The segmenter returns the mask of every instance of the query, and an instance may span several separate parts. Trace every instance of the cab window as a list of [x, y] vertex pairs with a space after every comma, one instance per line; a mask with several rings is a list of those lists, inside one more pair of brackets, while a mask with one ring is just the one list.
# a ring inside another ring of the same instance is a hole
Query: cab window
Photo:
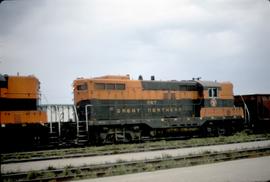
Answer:
[[84, 84], [77, 85], [77, 90], [79, 91], [83, 91], [88, 89], [87, 84], [88, 83], [82, 83]]
[[218, 97], [218, 89], [216, 88], [209, 88], [208, 91], [209, 96], [208, 94], [209, 98], [214, 98]]

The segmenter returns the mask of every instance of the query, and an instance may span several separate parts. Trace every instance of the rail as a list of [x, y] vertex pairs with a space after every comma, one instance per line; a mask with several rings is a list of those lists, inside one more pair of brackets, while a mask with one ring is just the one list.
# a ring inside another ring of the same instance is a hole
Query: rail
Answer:
[[146, 152], [162, 150], [179, 149], [183, 148], [187, 148], [207, 146], [217, 145], [232, 144], [247, 142], [265, 141], [270, 139], [268, 137], [263, 137], [257, 136], [259, 137], [244, 139], [246, 140], [233, 140], [225, 141], [225, 139], [215, 140], [211, 142], [211, 141], [204, 143], [199, 141], [195, 142], [193, 141], [180, 143], [176, 144], [173, 140], [171, 145], [169, 141], [165, 146], [159, 143], [153, 144], [148, 147], [142, 144], [140, 145], [125, 146], [119, 147], [114, 147], [110, 146], [106, 148], [107, 147], [93, 148], [75, 148], [58, 150], [38, 151], [29, 152], [13, 153], [1, 154], [1, 160], [2, 164], [15, 163], [27, 162], [34, 161], [53, 160], [58, 159], [64, 159], [82, 157], [88, 157], [108, 155], [118, 154], [131, 153]]
[[2, 181], [49, 181], [54, 180], [61, 181], [84, 178], [94, 178], [99, 177], [134, 173], [157, 170], [170, 168], [192, 166], [201, 164], [217, 162], [256, 157], [265, 156], [270, 156], [270, 147], [268, 146], [266, 147], [257, 148], [249, 149], [243, 149], [230, 151], [220, 152], [212, 152], [208, 151], [201, 154], [191, 154], [183, 156], [178, 156], [174, 157], [170, 156], [164, 156], [160, 158], [140, 160], [134, 161], [118, 161], [114, 163], [110, 163], [84, 166], [78, 167], [67, 166], [67, 167], [59, 169], [49, 168], [45, 170], [36, 171], [28, 172], [22, 172], [14, 173], [2, 174]]

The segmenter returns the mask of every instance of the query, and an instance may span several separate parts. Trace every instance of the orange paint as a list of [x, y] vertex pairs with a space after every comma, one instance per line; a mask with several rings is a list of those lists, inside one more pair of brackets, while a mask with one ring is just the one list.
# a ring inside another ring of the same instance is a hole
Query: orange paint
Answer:
[[[74, 100], [75, 104], [83, 100], [99, 99], [102, 100], [155, 100], [174, 99], [178, 100], [183, 99], [190, 99], [194, 100], [199, 99], [208, 99], [208, 90], [203, 90], [203, 95], [199, 95], [199, 91], [180, 91], [174, 90], [176, 91], [160, 90], [143, 90], [143, 88], [140, 80], [130, 80], [129, 76], [104, 76], [90, 79], [86, 79], [82, 78], [78, 79], [73, 82], [74, 88]], [[218, 98], [226, 100], [227, 99], [233, 99], [232, 90], [232, 84], [227, 82], [223, 83], [220, 83], [221, 87], [219, 90]], [[112, 84], [110, 83], [119, 84], [125, 84], [125, 90], [107, 90], [97, 89], [95, 84]], [[87, 85], [87, 89], [83, 90], [77, 90], [77, 87], [81, 85]]]
[[33, 76], [9, 76], [8, 79], [8, 88], [1, 88], [0, 92], [0, 96], [1, 98], [20, 99], [38, 99], [39, 97], [39, 82], [37, 78]]
[[36, 124], [38, 123], [43, 124], [47, 122], [47, 116], [46, 112], [38, 111], [1, 111], [0, 114], [0, 123], [3, 124]]
[[206, 117], [221, 117], [232, 116], [240, 117], [244, 118], [244, 113], [242, 108], [238, 107], [237, 108], [231, 107], [220, 107], [210, 108], [206, 107], [208, 108], [201, 108], [200, 112], [200, 116], [203, 118]]

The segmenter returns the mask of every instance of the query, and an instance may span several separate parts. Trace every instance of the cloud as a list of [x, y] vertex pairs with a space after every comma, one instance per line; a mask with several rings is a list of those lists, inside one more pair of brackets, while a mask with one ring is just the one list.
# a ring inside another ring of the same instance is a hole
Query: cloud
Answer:
[[237, 1], [229, 0], [206, 1], [174, 0], [139, 0], [135, 1], [117, 0], [95, 0], [91, 1], [83, 0], [58, 0], [54, 1], [46, 0], [42, 1], [28, 0], [26, 1], [6, 1], [0, 4], [0, 72], [11, 74], [35, 74], [41, 81], [42, 92], [46, 94], [48, 102], [55, 103], [72, 103], [72, 92], [71, 85], [73, 80], [78, 77], [100, 76], [106, 74], [130, 74], [135, 80], [141, 73], [146, 79], [155, 74], [158, 80], [185, 79], [200, 76], [209, 80], [228, 80], [235, 83], [236, 93], [265, 92], [270, 92], [270, 85], [266, 84], [269, 77], [270, 38], [268, 35], [270, 31], [270, 25], [268, 21], [270, 14], [268, 1], [241, 0]]

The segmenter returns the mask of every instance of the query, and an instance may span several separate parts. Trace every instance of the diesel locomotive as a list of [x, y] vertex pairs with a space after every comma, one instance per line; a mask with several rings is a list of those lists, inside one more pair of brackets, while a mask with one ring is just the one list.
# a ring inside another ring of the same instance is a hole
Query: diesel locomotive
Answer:
[[[16, 76], [0, 75], [0, 97], [1, 151], [13, 151], [37, 148], [53, 148], [62, 146], [95, 145], [110, 143], [136, 142], [160, 139], [171, 139], [194, 136], [208, 136], [229, 135], [246, 127], [256, 128], [257, 126], [269, 128], [270, 118], [270, 95], [240, 96], [233, 97], [233, 84], [228, 82], [204, 81], [197, 79], [178, 81], [174, 80], [166, 81], [155, 80], [153, 75], [150, 80], [143, 80], [141, 76], [136, 80], [130, 79], [129, 75], [120, 76], [112, 75], [90, 78], [79, 78], [73, 81], [74, 104], [66, 106], [60, 105], [39, 105], [40, 93], [40, 82], [35, 76]], [[63, 112], [68, 112], [72, 117], [65, 117]], [[52, 111], [49, 114], [46, 109]]]
[[1, 151], [5, 148], [20, 148], [27, 145], [29, 146], [42, 141], [41, 136], [45, 136], [47, 132], [46, 128], [44, 128], [44, 124], [47, 123], [47, 117], [46, 113], [37, 109], [39, 99], [40, 95], [39, 93], [40, 85], [39, 81], [36, 77], [32, 76], [16, 76], [0, 75], [0, 112], [1, 134]]
[[228, 82], [202, 81], [198, 79], [183, 81], [156, 81], [152, 75], [151, 80], [145, 81], [141, 77], [137, 80], [131, 80], [128, 74], [125, 76], [106, 76], [88, 79], [78, 79], [74, 81], [74, 103], [76, 106], [79, 120], [83, 121], [86, 120], [88, 124], [91, 141], [107, 142], [128, 141], [134, 141], [144, 139], [179, 137], [190, 133], [206, 135], [229, 134], [243, 128], [244, 114], [242, 107], [234, 107], [233, 85]]

